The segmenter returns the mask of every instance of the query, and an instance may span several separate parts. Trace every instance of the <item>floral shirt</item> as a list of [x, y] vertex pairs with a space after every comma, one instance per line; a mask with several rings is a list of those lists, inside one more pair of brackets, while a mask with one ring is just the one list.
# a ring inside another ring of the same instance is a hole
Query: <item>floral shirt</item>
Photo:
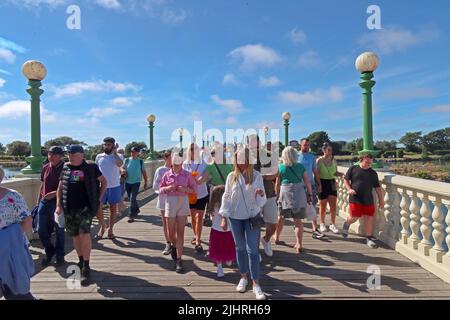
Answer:
[[21, 194], [13, 190], [9, 190], [6, 194], [0, 201], [0, 229], [7, 227], [15, 223], [20, 223], [31, 214], [25, 201]]

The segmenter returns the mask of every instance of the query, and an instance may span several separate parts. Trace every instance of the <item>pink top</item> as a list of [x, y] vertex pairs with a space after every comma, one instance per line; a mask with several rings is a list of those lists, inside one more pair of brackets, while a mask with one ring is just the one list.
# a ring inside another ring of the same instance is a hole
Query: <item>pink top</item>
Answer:
[[162, 189], [163, 187], [167, 187], [171, 185], [186, 187], [193, 189], [196, 193], [197, 189], [197, 184], [194, 177], [187, 171], [183, 169], [177, 174], [173, 172], [173, 169], [168, 170], [162, 178], [160, 185], [160, 194], [165, 194], [168, 196], [186, 196], [187, 194], [183, 192], [177, 191], [167, 192]]

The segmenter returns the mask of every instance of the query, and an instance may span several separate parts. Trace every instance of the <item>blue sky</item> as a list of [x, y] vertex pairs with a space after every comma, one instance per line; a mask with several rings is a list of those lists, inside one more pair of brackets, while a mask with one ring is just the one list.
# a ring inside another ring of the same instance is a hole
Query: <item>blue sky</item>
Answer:
[[[22, 63], [33, 58], [42, 61], [48, 69], [47, 78], [43, 81], [42, 142], [61, 135], [68, 135], [91, 144], [99, 144], [104, 136], [113, 136], [123, 145], [132, 140], [148, 141], [147, 114], [153, 113], [157, 116], [155, 148], [160, 149], [174, 145], [172, 132], [181, 126], [192, 131], [195, 119], [203, 121], [203, 129], [216, 128], [224, 131], [228, 128], [258, 129], [266, 125], [274, 129], [282, 127], [281, 112], [288, 111], [292, 114], [289, 138], [300, 138], [314, 131], [325, 130], [333, 140], [351, 140], [362, 136], [361, 94], [358, 85], [359, 75], [354, 66], [355, 58], [364, 51], [374, 51], [380, 58], [379, 68], [375, 71], [374, 104], [374, 136], [376, 140], [397, 139], [407, 131], [431, 131], [448, 126], [450, 122], [450, 23], [448, 19], [450, 4], [447, 0], [423, 1], [324, 1], [198, 0], [194, 1], [156, 0], [2, 0], [0, 4], [0, 142], [5, 144], [13, 140], [30, 140], [29, 106], [25, 79], [21, 72]], [[69, 30], [66, 26], [68, 6], [74, 4], [81, 8], [81, 30]], [[381, 30], [368, 30], [366, 23], [369, 14], [365, 11], [373, 3], [381, 8]]]

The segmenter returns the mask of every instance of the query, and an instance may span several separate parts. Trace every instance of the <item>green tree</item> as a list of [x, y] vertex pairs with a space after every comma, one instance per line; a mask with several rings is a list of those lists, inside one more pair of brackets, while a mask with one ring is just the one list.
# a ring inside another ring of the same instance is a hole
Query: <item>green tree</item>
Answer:
[[359, 151], [363, 149], [363, 140], [362, 138], [358, 138], [358, 139], [348, 142], [346, 146], [346, 150], [350, 151], [352, 154], [356, 154]]
[[6, 151], [6, 147], [1, 143], [0, 144], [0, 155], [4, 155]]
[[433, 131], [423, 136], [422, 141], [423, 145], [425, 146], [428, 151], [433, 152], [436, 150], [443, 150], [450, 146], [450, 126], [449, 128]]
[[73, 139], [73, 138], [66, 136], [62, 136], [54, 139], [51, 139], [45, 142], [44, 147], [47, 149], [51, 147], [52, 146], [65, 146], [73, 144], [79, 144], [84, 146], [88, 145], [87, 144], [81, 141]]
[[413, 152], [418, 152], [421, 150], [422, 140], [422, 133], [423, 132], [420, 131], [416, 132], [407, 132], [404, 136], [400, 138], [399, 142], [405, 146], [406, 150], [406, 151]]
[[139, 142], [133, 141], [129, 143], [125, 146], [125, 156], [128, 157], [130, 156], [132, 146], [133, 147], [137, 147], [142, 151], [144, 151], [144, 154], [148, 149], [148, 148], [145, 142]]
[[316, 154], [321, 153], [321, 149], [324, 143], [326, 142], [330, 142], [330, 140], [328, 134], [324, 131], [320, 131], [312, 133], [308, 137], [309, 141], [310, 139], [311, 151]]
[[85, 148], [85, 159], [88, 160], [95, 160], [96, 156], [101, 153], [103, 152], [103, 145], [99, 144], [101, 145], [87, 146], [89, 147]]
[[8, 155], [17, 156], [29, 156], [31, 153], [31, 147], [29, 143], [24, 141], [13, 141], [6, 146]]
[[385, 140], [381, 140], [383, 141], [377, 141], [375, 144], [375, 148], [376, 150], [380, 150], [383, 152], [387, 151], [396, 150], [397, 146], [397, 142], [394, 140], [389, 141]]

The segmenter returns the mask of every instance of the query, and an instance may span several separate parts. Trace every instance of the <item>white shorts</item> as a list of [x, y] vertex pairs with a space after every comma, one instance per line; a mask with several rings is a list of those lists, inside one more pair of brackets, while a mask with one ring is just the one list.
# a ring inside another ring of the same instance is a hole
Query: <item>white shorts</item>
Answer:
[[168, 196], [166, 197], [165, 206], [165, 217], [170, 218], [174, 218], [179, 217], [186, 216], [190, 215], [189, 201], [187, 196]]
[[157, 199], [156, 208], [162, 211], [165, 211], [165, 205], [167, 196], [165, 195], [159, 195]]
[[262, 209], [262, 213], [265, 223], [272, 224], [277, 224], [278, 222], [278, 207], [276, 201], [276, 197], [272, 197], [267, 199], [266, 203]]

